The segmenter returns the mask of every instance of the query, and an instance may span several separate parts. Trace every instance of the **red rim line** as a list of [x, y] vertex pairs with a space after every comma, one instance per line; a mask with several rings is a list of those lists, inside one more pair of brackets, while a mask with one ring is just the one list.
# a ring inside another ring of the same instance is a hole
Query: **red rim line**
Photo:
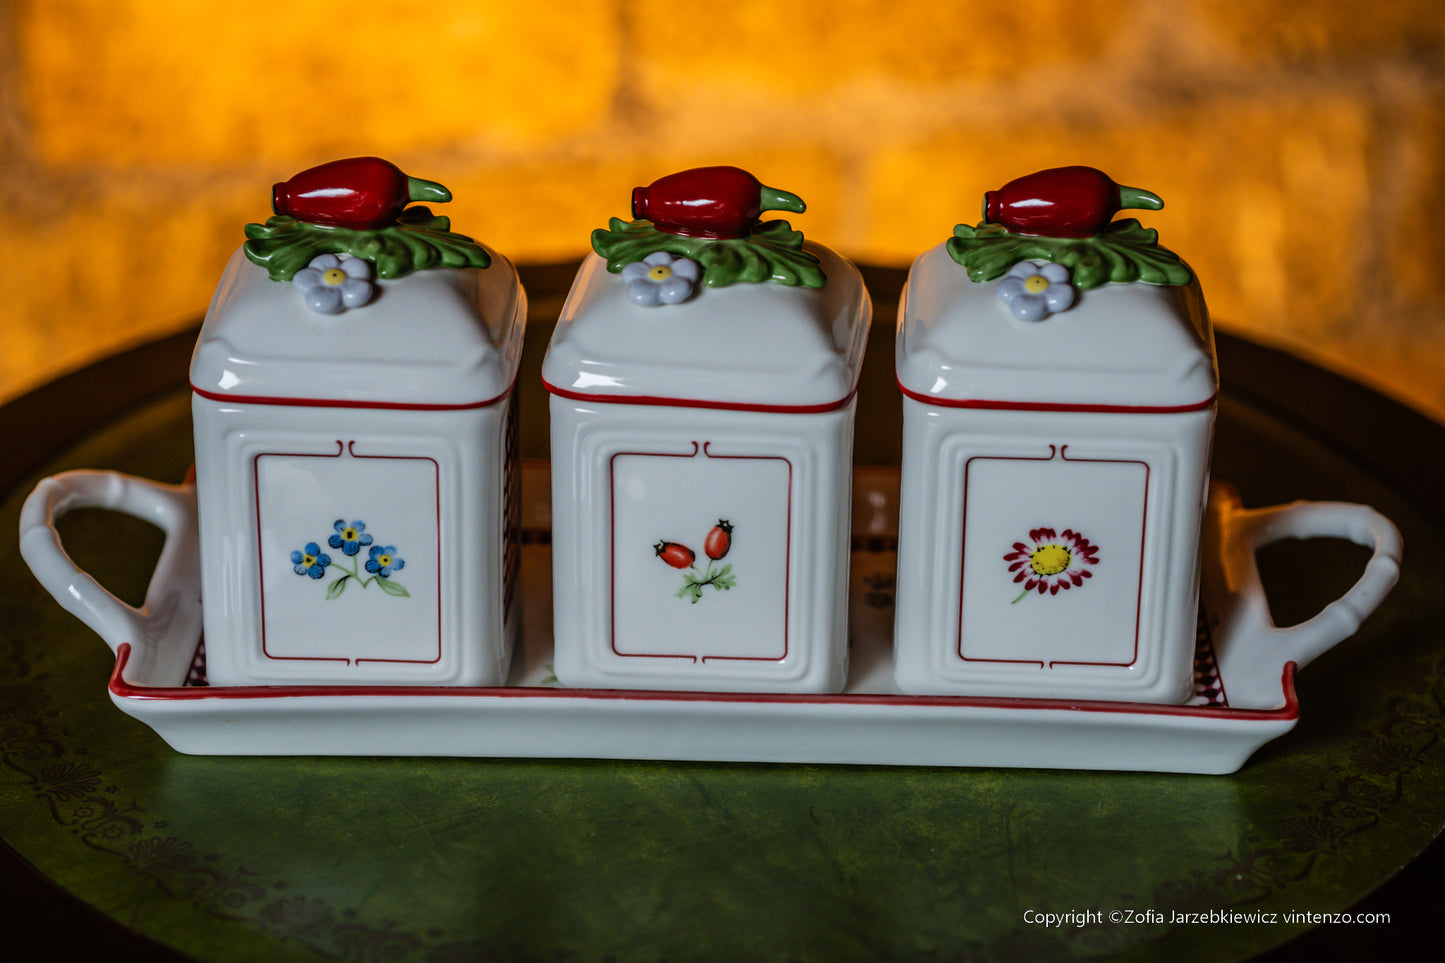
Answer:
[[192, 382], [190, 386], [193, 393], [209, 400], [223, 403], [299, 407], [372, 409], [423, 411], [469, 410], [493, 406], [508, 398], [515, 390], [519, 374], [516, 369], [504, 391], [491, 398], [474, 402], [458, 403], [436, 403], [392, 402], [344, 399], [305, 398], [231, 394], [216, 392], [201, 388]]
[[661, 702], [688, 702], [835, 705], [918, 706], [1060, 711], [1272, 721], [1297, 720], [1299, 708], [1294, 682], [1296, 663], [1292, 661], [1284, 665], [1281, 679], [1285, 705], [1274, 709], [1260, 709], [1056, 699], [870, 694], [820, 694], [752, 693], [564, 688], [530, 686], [469, 687], [461, 686], [347, 686], [323, 685], [235, 686], [226, 687], [194, 686], [153, 687], [133, 685], [122, 678], [132, 650], [128, 643], [122, 643], [117, 650], [117, 661], [109, 682], [109, 690], [115, 697], [128, 700], [173, 701], [299, 698], [304, 697], [348, 698], [410, 697], [503, 698]]
[[1218, 397], [1218, 390], [1200, 402], [1174, 406], [1119, 405], [1080, 403], [1024, 402], [981, 399], [957, 399], [932, 397], [908, 388], [899, 380], [898, 387], [904, 395], [916, 401], [932, 406], [992, 410], [1103, 413], [1133, 413], [1156, 414], [1182, 413], [1202, 410], [1215, 404]]
[[853, 400], [857, 392], [856, 378], [847, 394], [835, 401], [808, 405], [790, 405], [728, 402], [647, 395], [616, 395], [579, 392], [557, 386], [543, 378], [543, 385], [549, 393], [570, 400], [602, 404], [606, 403], [730, 410], [751, 412], [808, 414], [829, 412], [845, 407]]

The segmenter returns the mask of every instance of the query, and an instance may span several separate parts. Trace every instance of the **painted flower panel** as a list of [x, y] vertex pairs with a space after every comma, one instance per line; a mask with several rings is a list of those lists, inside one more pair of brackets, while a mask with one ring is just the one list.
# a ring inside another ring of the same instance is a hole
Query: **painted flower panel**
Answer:
[[1048, 526], [1030, 530], [1027, 541], [1013, 542], [1012, 550], [1003, 556], [1016, 584], [1022, 583], [1022, 591], [1013, 601], [1018, 602], [1031, 592], [1041, 595], [1057, 595], [1061, 591], [1082, 587], [1093, 574], [1089, 568], [1099, 563], [1099, 548], [1080, 533], [1066, 527], [1061, 533]]
[[[375, 538], [365, 531], [367, 525], [361, 520], [348, 521], [343, 517], [335, 520], [326, 544], [341, 551], [335, 558], [324, 553], [317, 542], [308, 542], [303, 550], [291, 552], [290, 557], [295, 573], [319, 580], [328, 575], [332, 577], [326, 588], [325, 600], [330, 601], [340, 597], [353, 585], [364, 591], [374, 584], [385, 594], [395, 597], [410, 597], [409, 591], [392, 577], [406, 565], [394, 546], [374, 544]], [[370, 545], [368, 555], [364, 560], [359, 557], [361, 548]]]

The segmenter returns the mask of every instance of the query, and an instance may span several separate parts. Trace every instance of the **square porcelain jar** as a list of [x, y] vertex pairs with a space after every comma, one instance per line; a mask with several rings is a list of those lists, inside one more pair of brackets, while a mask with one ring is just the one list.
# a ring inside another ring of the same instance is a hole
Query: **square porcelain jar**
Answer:
[[[717, 227], [709, 238], [680, 233], [703, 230], [685, 213], [670, 220], [660, 196], [718, 197], [740, 181], [743, 194], [760, 189], [775, 209], [802, 210], [800, 200], [765, 188], [736, 168], [711, 168], [673, 175], [635, 193], [634, 213], [651, 217], [598, 232], [566, 302], [542, 368], [550, 399], [552, 445], [555, 673], [567, 686], [763, 692], [833, 692], [842, 688], [847, 672], [847, 583], [850, 537], [851, 462], [856, 388], [871, 318], [871, 303], [856, 267], [778, 221], [757, 224], [757, 192], [743, 208], [743, 225]], [[731, 270], [753, 260], [766, 266], [761, 276]]]
[[1109, 221], [1120, 206], [1162, 207], [1153, 195], [1119, 186], [1090, 168], [1068, 168], [1031, 174], [988, 196], [984, 224], [958, 227], [952, 240], [923, 254], [913, 265], [899, 313], [895, 366], [905, 399], [895, 646], [896, 683], [907, 693], [1179, 703], [1192, 693], [1202, 516], [1206, 497], [1218, 381], [1212, 335], [1200, 290], [1189, 269], [1133, 219]]
[[[191, 366], [202, 562], [204, 628], [209, 682], [215, 685], [499, 685], [505, 681], [518, 624], [516, 403], [513, 394], [526, 316], [526, 298], [510, 262], [450, 229], [446, 220], [416, 207], [369, 227], [347, 211], [332, 221], [324, 198], [376, 189], [365, 180], [383, 161], [363, 157], [324, 166], [292, 178], [324, 201], [289, 200], [277, 184], [276, 217], [248, 228], [249, 243], [231, 258], [205, 319]], [[400, 199], [445, 199], [413, 179]]]

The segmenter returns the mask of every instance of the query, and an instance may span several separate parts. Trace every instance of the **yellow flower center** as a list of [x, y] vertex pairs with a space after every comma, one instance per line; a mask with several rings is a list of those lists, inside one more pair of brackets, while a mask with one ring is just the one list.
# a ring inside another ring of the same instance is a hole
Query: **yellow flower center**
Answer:
[[340, 532], [341, 536], [344, 541], [354, 541], [358, 539], [358, 534], [356, 529], [352, 528], [345, 528]]
[[648, 273], [648, 278], [653, 281], [658, 282], [667, 280], [672, 274], [671, 268], [665, 265], [656, 265]]
[[310, 567], [314, 566], [317, 560], [316, 557], [308, 554], [303, 554], [302, 559], [302, 565], [306, 567]]
[[1037, 294], [1044, 291], [1048, 288], [1050, 283], [1048, 279], [1042, 275], [1038, 274], [1034, 274], [1024, 280], [1024, 286], [1026, 291], [1033, 294]]
[[391, 565], [392, 557], [388, 555], [384, 554], [377, 556], [377, 561], [380, 567], [387, 567]]
[[346, 274], [340, 267], [328, 269], [322, 275], [323, 282], [328, 285], [335, 286], [343, 284], [347, 279]]
[[1040, 576], [1052, 576], [1064, 571], [1068, 568], [1072, 560], [1071, 552], [1066, 548], [1055, 543], [1037, 547], [1030, 554], [1030, 564], [1033, 571]]

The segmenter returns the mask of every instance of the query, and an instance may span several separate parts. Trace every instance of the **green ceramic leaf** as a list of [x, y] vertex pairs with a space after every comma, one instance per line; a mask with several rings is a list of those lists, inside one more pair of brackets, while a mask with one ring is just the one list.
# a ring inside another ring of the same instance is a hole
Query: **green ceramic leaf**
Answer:
[[484, 268], [490, 265], [490, 257], [472, 238], [451, 232], [449, 217], [435, 215], [425, 206], [414, 206], [403, 212], [394, 224], [375, 230], [358, 230], [311, 224], [289, 216], [272, 216], [263, 224], [246, 224], [245, 254], [252, 262], [267, 269], [272, 280], [285, 283], [319, 254], [346, 254], [374, 262], [378, 278], [389, 279], [401, 277], [414, 271], [437, 267], [462, 268], [467, 267]]
[[385, 592], [390, 595], [400, 597], [410, 597], [410, 593], [402, 586], [387, 578], [382, 577], [378, 577], [376, 581], [378, 586]]
[[345, 589], [350, 577], [349, 575], [344, 575], [331, 583], [328, 587], [326, 594], [326, 599], [331, 600], [340, 596]]
[[1143, 227], [1137, 219], [1128, 218], [1113, 222], [1102, 234], [1086, 238], [1058, 238], [1013, 234], [995, 224], [957, 225], [946, 249], [955, 261], [966, 268], [971, 279], [980, 282], [1000, 277], [1021, 260], [1047, 260], [1070, 268], [1072, 285], [1084, 291], [1110, 282], [1184, 285], [1192, 281], [1192, 273], [1177, 255], [1157, 243], [1157, 231]]
[[777, 220], [759, 223], [747, 238], [711, 239], [682, 236], [657, 230], [650, 221], [640, 219], [630, 222], [612, 217], [607, 228], [594, 231], [591, 238], [594, 250], [607, 260], [608, 271], [618, 273], [625, 266], [660, 251], [697, 261], [703, 270], [701, 283], [712, 288], [739, 283], [774, 282], [790, 286], [822, 288], [827, 280], [817, 258], [802, 249], [804, 236], [786, 221]]

